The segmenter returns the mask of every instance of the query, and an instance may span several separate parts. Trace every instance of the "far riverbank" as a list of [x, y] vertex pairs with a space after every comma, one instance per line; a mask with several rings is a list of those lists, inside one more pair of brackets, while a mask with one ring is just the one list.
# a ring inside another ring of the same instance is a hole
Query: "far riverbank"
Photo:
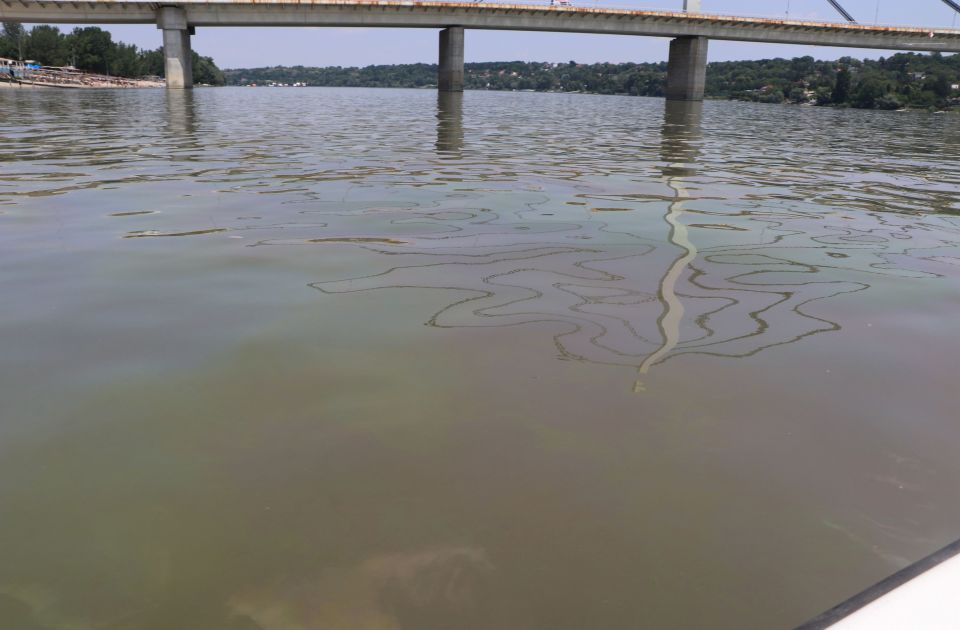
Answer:
[[[771, 103], [789, 103], [873, 109], [960, 109], [960, 55], [946, 56], [935, 54], [900, 53], [887, 58], [859, 60], [847, 56], [835, 61], [818, 61], [810, 57], [709, 63], [707, 73], [706, 98]], [[503, 61], [464, 64], [464, 88], [475, 90], [583, 93], [664, 97], [667, 63], [603, 63], [591, 64], [540, 62]], [[227, 85], [247, 86], [294, 85], [325, 87], [378, 87], [427, 88], [437, 86], [437, 65], [425, 63], [358, 67], [268, 67], [223, 70]]]

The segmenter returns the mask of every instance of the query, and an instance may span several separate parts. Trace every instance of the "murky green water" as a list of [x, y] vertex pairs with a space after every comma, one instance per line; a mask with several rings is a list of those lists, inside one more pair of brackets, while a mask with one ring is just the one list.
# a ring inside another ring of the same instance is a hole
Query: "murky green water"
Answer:
[[960, 536], [960, 390], [957, 386], [960, 308], [960, 118], [943, 115], [863, 112], [709, 102], [699, 109], [627, 97], [483, 93], [440, 99], [431, 91], [220, 89], [173, 95], [160, 91], [0, 92], [0, 627], [23, 629], [475, 629], [774, 628], [795, 625]]

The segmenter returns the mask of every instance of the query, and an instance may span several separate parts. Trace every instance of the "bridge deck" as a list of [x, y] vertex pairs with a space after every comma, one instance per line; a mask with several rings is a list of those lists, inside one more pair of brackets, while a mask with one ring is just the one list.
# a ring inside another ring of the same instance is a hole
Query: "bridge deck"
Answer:
[[483, 2], [434, 2], [391, 0], [355, 1], [337, 0], [179, 0], [168, 4], [138, 0], [0, 0], [0, 19], [27, 22], [100, 23], [154, 23], [158, 6], [173, 4], [184, 7], [192, 26], [334, 26], [440, 28], [454, 25], [472, 29], [551, 31], [672, 37], [681, 36], [703, 36], [713, 39], [926, 51], [960, 52], [960, 29], [929, 27], [877, 25], [678, 12], [674, 11]]

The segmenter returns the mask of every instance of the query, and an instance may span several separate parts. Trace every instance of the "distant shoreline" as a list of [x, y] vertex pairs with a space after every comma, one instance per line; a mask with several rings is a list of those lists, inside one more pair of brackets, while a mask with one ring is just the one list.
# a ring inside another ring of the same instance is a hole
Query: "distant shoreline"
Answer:
[[[709, 63], [706, 78], [706, 98], [768, 103], [789, 103], [885, 110], [913, 109], [924, 110], [948, 110], [960, 107], [960, 55], [945, 56], [898, 53], [887, 58], [858, 60], [848, 56], [836, 61], [818, 61], [811, 57]], [[666, 91], [667, 62], [639, 63], [603, 63], [497, 61], [464, 63], [464, 88], [469, 90], [516, 91], [662, 97]], [[267, 87], [277, 86], [435, 88], [437, 79], [437, 64], [417, 63], [354, 67], [283, 66], [227, 69], [223, 71], [227, 85]]]

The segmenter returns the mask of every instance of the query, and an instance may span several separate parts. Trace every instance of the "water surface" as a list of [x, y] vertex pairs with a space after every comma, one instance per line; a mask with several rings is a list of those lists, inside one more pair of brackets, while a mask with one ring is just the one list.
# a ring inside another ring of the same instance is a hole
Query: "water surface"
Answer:
[[711, 102], [700, 107], [629, 97], [390, 90], [236, 88], [169, 94], [162, 91], [0, 92], [0, 626], [30, 629], [565, 629], [791, 627], [960, 536], [960, 391], [956, 386], [960, 300], [960, 119], [947, 115], [850, 111]]

